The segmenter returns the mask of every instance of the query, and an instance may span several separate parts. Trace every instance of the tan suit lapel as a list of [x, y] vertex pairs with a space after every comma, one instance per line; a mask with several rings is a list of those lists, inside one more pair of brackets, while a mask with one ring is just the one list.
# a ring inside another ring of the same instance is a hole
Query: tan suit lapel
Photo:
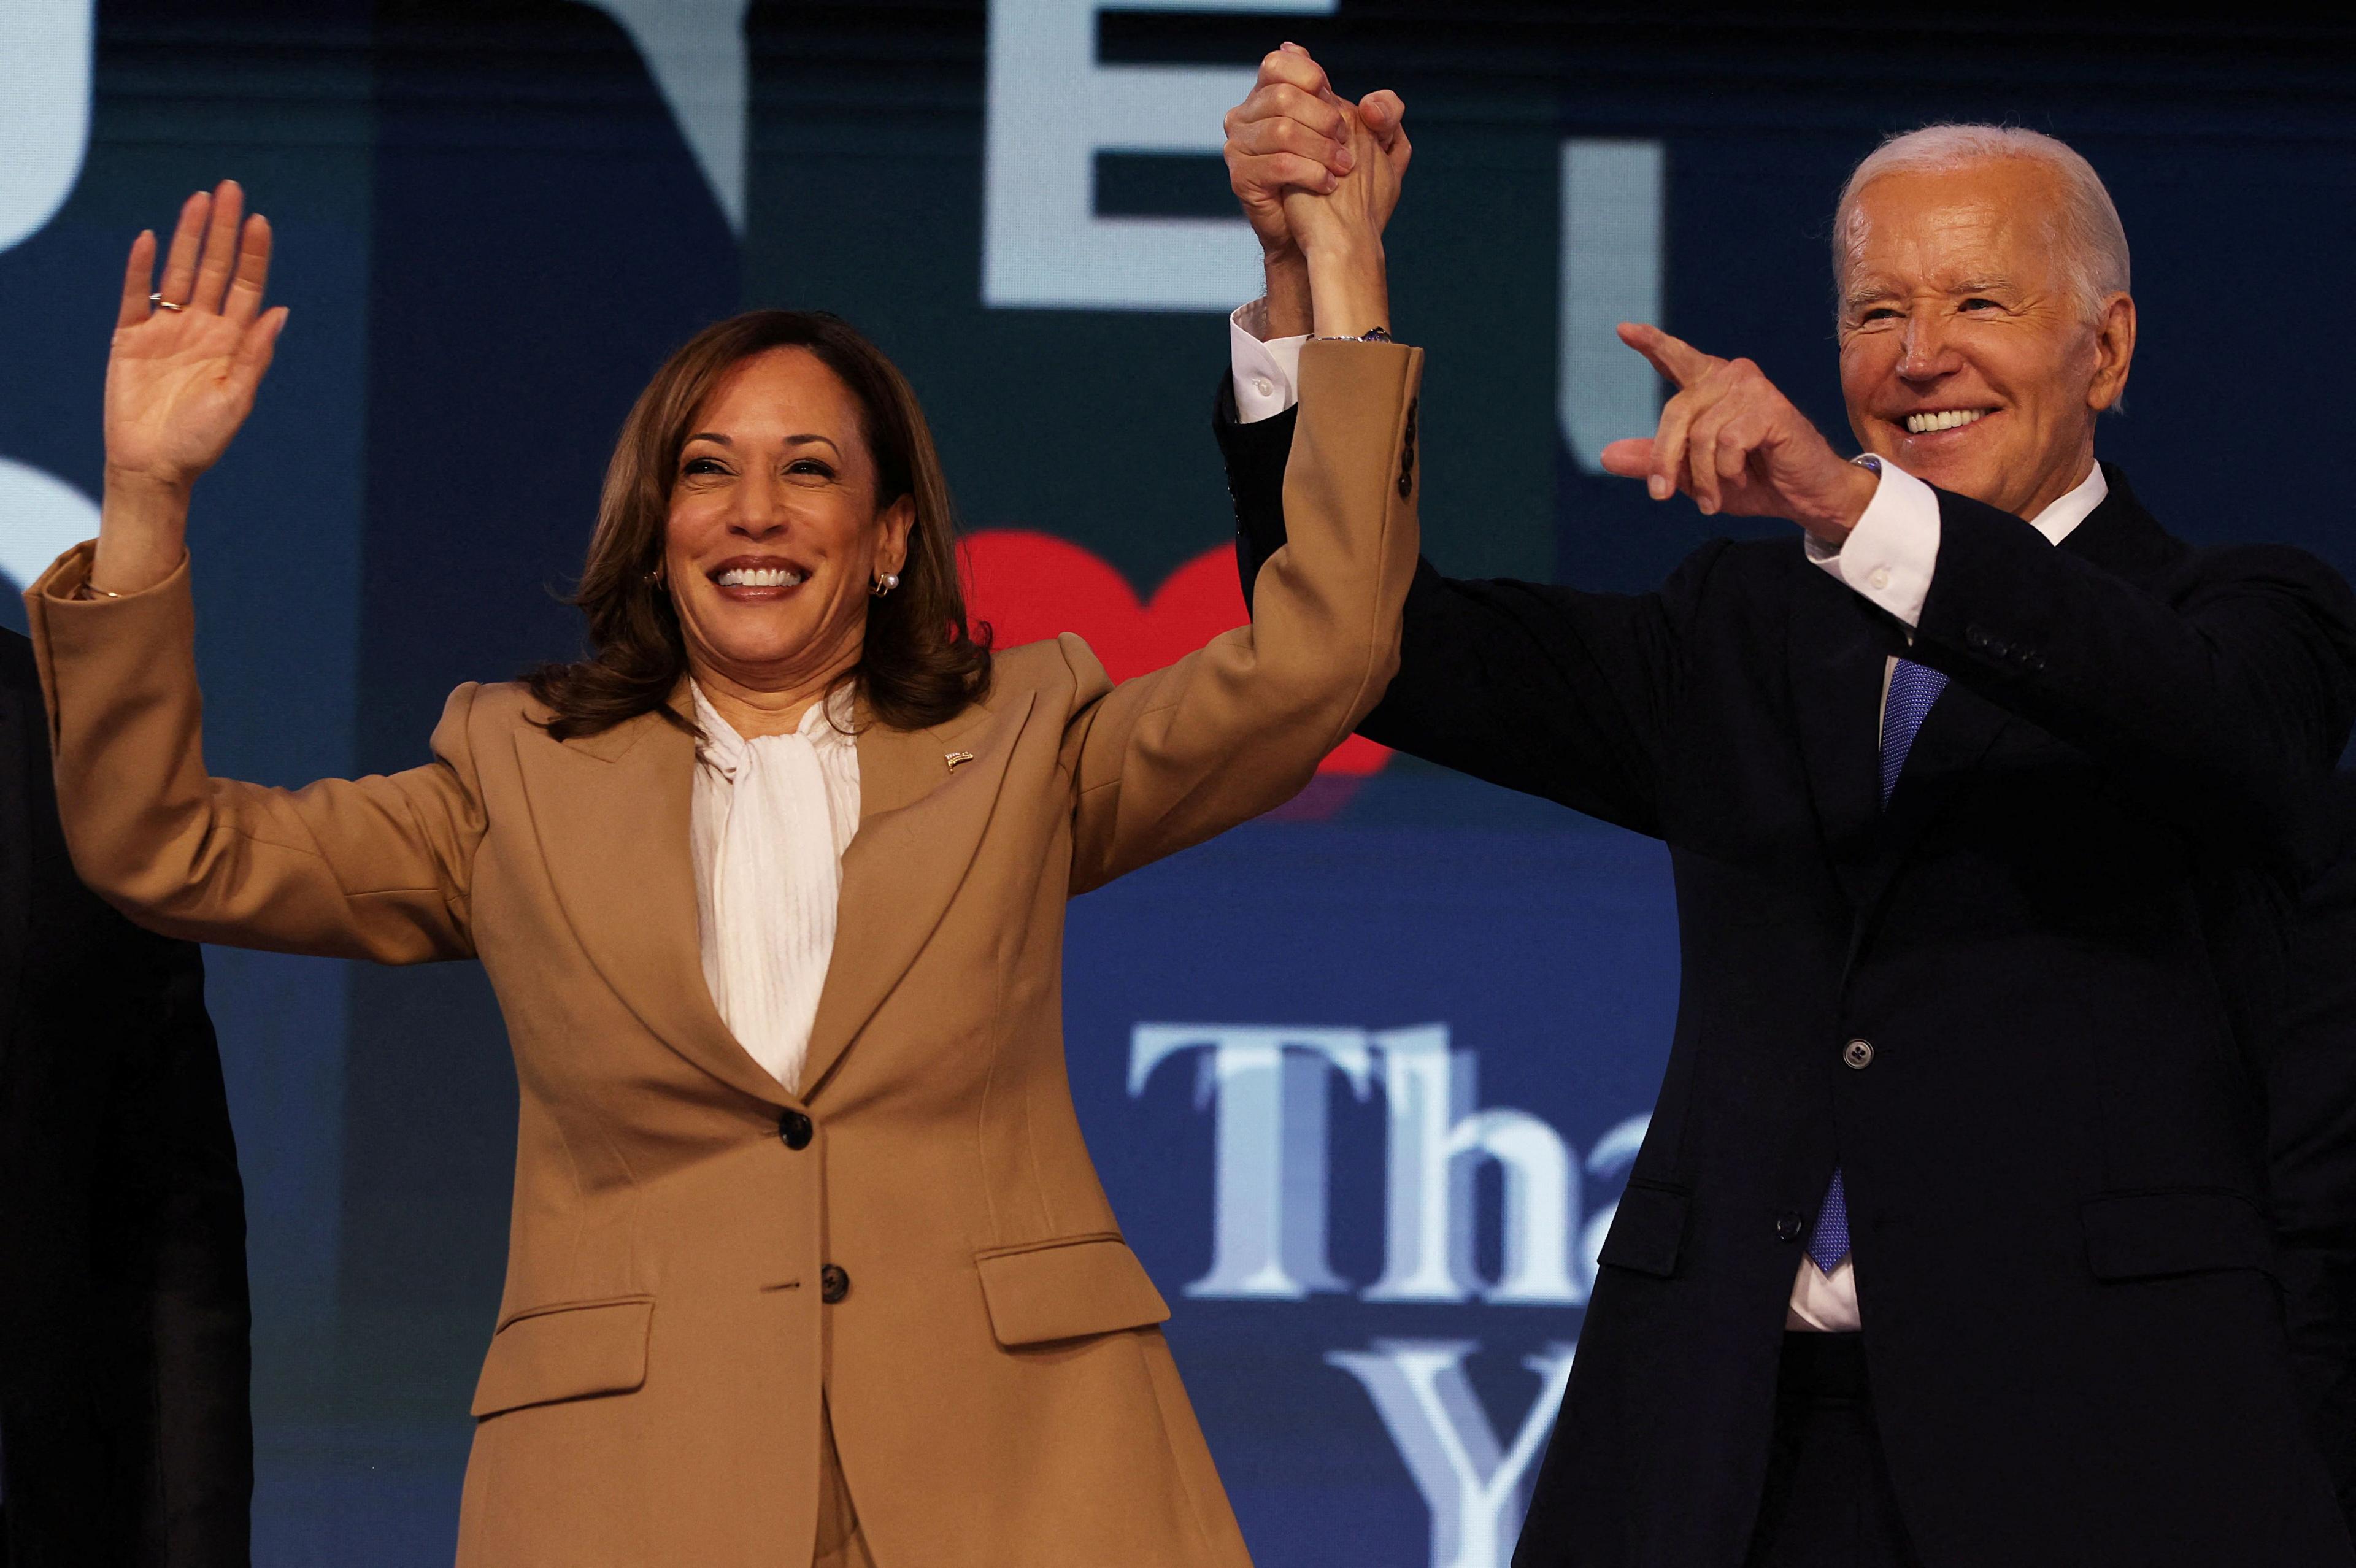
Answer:
[[980, 846], [1017, 740], [1036, 697], [1027, 694], [1001, 712], [976, 712], [928, 731], [901, 731], [867, 724], [858, 737], [862, 797], [862, 827], [844, 855], [836, 941], [802, 1075], [804, 1098], [812, 1098], [851, 1042], [909, 967], [937, 925]]
[[647, 714], [593, 737], [559, 743], [535, 732], [519, 738], [518, 752], [538, 838], [562, 911], [596, 969], [651, 1032], [684, 1057], [735, 1088], [774, 1105], [788, 1103], [782, 1086], [744, 1051], [717, 1012], [702, 973], [691, 837], [693, 740], [658, 714]]

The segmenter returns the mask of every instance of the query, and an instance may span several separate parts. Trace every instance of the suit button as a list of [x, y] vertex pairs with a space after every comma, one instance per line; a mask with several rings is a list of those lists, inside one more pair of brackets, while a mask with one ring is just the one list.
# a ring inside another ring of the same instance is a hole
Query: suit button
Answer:
[[1966, 629], [1966, 639], [1967, 646], [1974, 651], [1986, 651], [1989, 646], [1992, 640], [1988, 633], [1977, 625], [1972, 625]]
[[847, 1271], [837, 1265], [830, 1264], [823, 1266], [820, 1275], [822, 1301], [830, 1305], [841, 1303], [849, 1294], [851, 1283]]
[[1862, 1069], [1869, 1065], [1875, 1056], [1875, 1048], [1869, 1040], [1859, 1038], [1849, 1040], [1842, 1052], [1842, 1060], [1846, 1065], [1853, 1069]]
[[1797, 1211], [1786, 1211], [1777, 1214], [1775, 1221], [1775, 1230], [1778, 1240], [1784, 1243], [1792, 1243], [1800, 1239], [1804, 1228], [1804, 1217]]
[[778, 1126], [779, 1136], [788, 1148], [798, 1151], [805, 1148], [811, 1143], [814, 1134], [814, 1125], [808, 1115], [797, 1110], [788, 1109], [780, 1115]]

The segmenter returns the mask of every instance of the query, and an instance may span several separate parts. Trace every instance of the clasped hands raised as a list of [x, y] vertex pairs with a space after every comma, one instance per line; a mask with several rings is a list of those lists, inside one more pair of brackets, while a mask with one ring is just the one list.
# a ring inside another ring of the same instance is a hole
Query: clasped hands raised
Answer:
[[1233, 188], [1272, 269], [1299, 269], [1320, 246], [1348, 245], [1379, 251], [1381, 234], [1395, 207], [1412, 151], [1403, 127], [1404, 106], [1395, 93], [1381, 90], [1353, 104], [1335, 95], [1322, 68], [1300, 46], [1289, 43], [1263, 59], [1252, 93], [1226, 117], [1226, 153]]
[[[1269, 282], [1269, 335], [1285, 337], [1311, 330], [1311, 297], [1316, 297], [1314, 331], [1328, 333], [1316, 261], [1319, 247], [1355, 243], [1369, 222], [1376, 243], [1394, 208], [1410, 154], [1398, 95], [1383, 90], [1353, 103], [1336, 96], [1323, 69], [1299, 46], [1289, 44], [1263, 59], [1252, 93], [1226, 116], [1226, 156], [1233, 189], [1263, 247]], [[1645, 481], [1655, 500], [1687, 493], [1704, 513], [1781, 517], [1794, 522], [1825, 545], [1838, 547], [1871, 499], [1875, 475], [1844, 459], [1751, 360], [1711, 356], [1650, 325], [1621, 324], [1618, 336], [1676, 387], [1652, 437], [1614, 441], [1601, 454], [1608, 473]]]

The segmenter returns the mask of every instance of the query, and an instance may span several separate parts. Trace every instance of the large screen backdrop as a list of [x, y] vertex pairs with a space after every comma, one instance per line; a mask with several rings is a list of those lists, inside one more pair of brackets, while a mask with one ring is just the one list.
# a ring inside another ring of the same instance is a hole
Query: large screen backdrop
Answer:
[[[1428, 551], [1444, 570], [1643, 590], [1709, 531], [1685, 503], [1654, 507], [1595, 470], [1603, 442], [1648, 430], [1661, 393], [1610, 328], [1633, 316], [1755, 360], [1836, 431], [1827, 210], [1846, 168], [1882, 133], [1935, 118], [2008, 119], [2070, 137], [2110, 180], [2133, 240], [2144, 336], [2128, 408], [2102, 436], [2162, 518], [2196, 539], [2291, 539], [2356, 567], [2340, 454], [2356, 405], [2336, 357], [2351, 336], [2351, 92], [2344, 37], [2314, 31], [2069, 31], [2050, 9], [1913, 27], [1881, 12], [1811, 23], [1586, 18], [1563, 6], [1347, 1], [866, 0], [287, 0], [283, 5], [0, 0], [0, 569], [19, 584], [94, 526], [102, 358], [124, 244], [198, 186], [234, 174], [276, 222], [290, 327], [253, 422], [199, 495], [193, 538], [212, 767], [272, 782], [415, 764], [447, 689], [578, 648], [563, 591], [583, 553], [605, 452], [632, 396], [664, 354], [701, 325], [753, 304], [832, 308], [879, 338], [925, 396], [970, 530], [974, 599], [1005, 641], [1076, 629], [1121, 673], [1150, 667], [1242, 619], [1209, 405], [1226, 358], [1225, 312], [1256, 292], [1255, 254], [1217, 166], [1220, 116], [1280, 37], [1319, 48], [1344, 90], [1400, 89], [1419, 148], [1390, 247], [1398, 335], [1430, 349], [1422, 421]], [[1169, 1332], [1257, 1558], [1278, 1567], [1498, 1568], [1577, 1345], [1595, 1254], [1661, 1071], [1678, 987], [1674, 910], [1659, 847], [1357, 744], [1293, 807], [1079, 901], [1070, 923], [1067, 1051], [1085, 1126], [1129, 1235], [1176, 1309]], [[215, 950], [209, 969], [250, 1189], [261, 1424], [260, 1561], [394, 1565], [448, 1560], [473, 1375], [494, 1317], [503, 1253], [516, 1090], [492, 997], [472, 965], [400, 972]]]

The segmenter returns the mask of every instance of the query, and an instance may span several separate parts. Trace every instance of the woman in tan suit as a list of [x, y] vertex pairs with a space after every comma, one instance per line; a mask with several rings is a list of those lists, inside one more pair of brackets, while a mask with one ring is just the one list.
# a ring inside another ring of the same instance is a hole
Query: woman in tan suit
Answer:
[[[65, 555], [27, 593], [75, 863], [92, 885], [156, 930], [212, 942], [398, 963], [479, 956], [499, 995], [522, 1088], [510, 1252], [503, 1302], [477, 1389], [458, 1559], [479, 1568], [830, 1563], [1108, 1568], [1247, 1563], [1247, 1552], [1159, 1328], [1169, 1310], [1122, 1239], [1082, 1141], [1061, 1060], [1060, 963], [1066, 898], [1260, 813], [1292, 795], [1385, 689], [1417, 547], [1411, 445], [1420, 354], [1385, 340], [1308, 344], [1286, 500], [1291, 543], [1260, 576], [1254, 621], [1165, 669], [1115, 686], [1076, 636], [991, 654], [966, 634], [946, 490], [914, 395], [877, 351], [831, 318], [756, 312], [701, 334], [657, 375], [621, 433], [581, 591], [595, 656], [451, 695], [424, 767], [288, 792], [206, 776], [184, 528], [189, 488], [242, 422], [285, 316], [262, 308], [270, 233], [229, 185], [186, 208], [154, 294], [155, 237], [134, 243], [107, 387], [108, 474], [101, 538]], [[1386, 322], [1379, 233], [1406, 157], [1358, 133], [1331, 194], [1293, 197], [1322, 335], [1362, 335]]]

